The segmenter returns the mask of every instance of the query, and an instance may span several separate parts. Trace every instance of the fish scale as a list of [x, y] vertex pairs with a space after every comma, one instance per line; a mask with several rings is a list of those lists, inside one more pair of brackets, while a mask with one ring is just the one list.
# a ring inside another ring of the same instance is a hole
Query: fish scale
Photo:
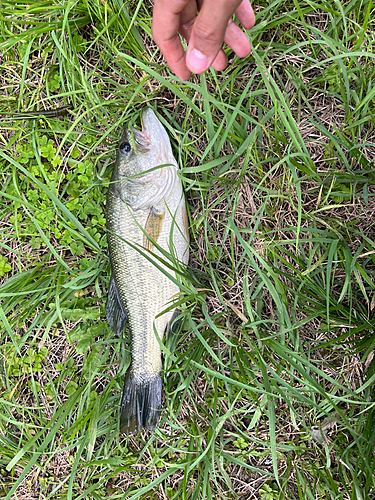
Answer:
[[[156, 258], [167, 260], [150, 239], [185, 265], [188, 260], [188, 232], [185, 202], [181, 182], [176, 174], [177, 168], [166, 132], [152, 110], [147, 108], [143, 113], [143, 132], [133, 130], [135, 148], [126, 130], [122, 136], [115, 166], [107, 196], [107, 235], [111, 268], [110, 286], [106, 310], [108, 321], [115, 333], [120, 335], [123, 331], [127, 320], [132, 342], [132, 358], [131, 365], [125, 377], [124, 389], [121, 406], [120, 425], [121, 432], [132, 433], [145, 428], [153, 431], [158, 422], [161, 407], [162, 389], [162, 365], [160, 347], [156, 334], [162, 340], [164, 332], [172, 322], [175, 314], [173, 310], [160, 315], [179, 292], [179, 287], [154, 264], [147, 259], [145, 254], [169, 274], [176, 275]], [[163, 166], [150, 172], [154, 167]]]

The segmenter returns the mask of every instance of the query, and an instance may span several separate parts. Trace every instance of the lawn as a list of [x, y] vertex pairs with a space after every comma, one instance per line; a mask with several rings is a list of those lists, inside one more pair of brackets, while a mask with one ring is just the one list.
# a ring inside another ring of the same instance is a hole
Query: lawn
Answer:
[[[230, 63], [223, 73], [211, 71], [182, 83], [170, 72], [151, 37], [151, 2], [112, 0], [1, 1], [0, 14], [0, 179], [0, 496], [7, 500], [156, 499], [375, 500], [375, 332], [375, 159], [375, 8], [370, 0], [345, 2], [260, 0], [254, 6], [257, 22], [249, 34], [253, 53], [242, 61], [226, 48]], [[130, 361], [129, 337], [117, 338], [109, 329], [104, 312], [110, 272], [105, 231], [105, 198], [121, 132], [128, 123], [140, 128], [141, 109], [152, 106], [168, 132], [186, 193], [191, 237], [189, 266], [180, 278], [181, 331], [164, 339], [164, 408], [157, 431], [131, 436], [119, 435], [118, 413], [124, 376]]]

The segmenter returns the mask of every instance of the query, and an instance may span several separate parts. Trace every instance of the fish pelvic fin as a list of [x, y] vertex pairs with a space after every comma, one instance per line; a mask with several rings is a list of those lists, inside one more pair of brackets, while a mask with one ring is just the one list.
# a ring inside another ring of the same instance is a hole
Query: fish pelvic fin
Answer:
[[142, 375], [134, 374], [130, 368], [126, 373], [122, 398], [120, 413], [120, 432], [128, 434], [136, 433], [142, 429], [154, 431], [159, 421], [161, 411], [162, 395], [162, 380], [161, 373], [153, 374], [144, 374]]
[[120, 337], [125, 327], [127, 320], [127, 315], [125, 310], [121, 302], [120, 298], [115, 281], [113, 275], [111, 275], [106, 306], [105, 311], [108, 322], [112, 331]]
[[180, 327], [182, 323], [181, 311], [178, 309], [176, 309], [173, 314], [167, 326], [166, 331], [166, 336], [168, 337], [172, 334], [177, 334], [179, 331]]

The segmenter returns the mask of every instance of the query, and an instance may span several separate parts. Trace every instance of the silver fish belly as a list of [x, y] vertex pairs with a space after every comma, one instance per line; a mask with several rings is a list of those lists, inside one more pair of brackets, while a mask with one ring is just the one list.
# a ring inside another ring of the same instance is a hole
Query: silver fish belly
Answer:
[[[121, 138], [116, 161], [107, 197], [106, 217], [107, 235], [111, 268], [111, 276], [106, 311], [108, 321], [114, 333], [121, 335], [128, 321], [132, 342], [132, 361], [125, 378], [120, 417], [120, 431], [131, 434], [142, 429], [154, 430], [158, 423], [161, 409], [162, 389], [162, 364], [159, 344], [167, 327], [171, 325], [175, 314], [174, 310], [161, 314], [168, 307], [179, 292], [179, 286], [168, 277], [176, 277], [175, 272], [163, 264], [173, 262], [186, 265], [189, 257], [188, 243], [189, 239], [186, 207], [181, 182], [177, 174], [178, 167], [173, 156], [167, 133], [151, 109], [147, 108], [142, 113], [143, 131], [132, 130], [132, 135], [126, 130]], [[173, 256], [171, 261], [166, 258], [158, 247]]]

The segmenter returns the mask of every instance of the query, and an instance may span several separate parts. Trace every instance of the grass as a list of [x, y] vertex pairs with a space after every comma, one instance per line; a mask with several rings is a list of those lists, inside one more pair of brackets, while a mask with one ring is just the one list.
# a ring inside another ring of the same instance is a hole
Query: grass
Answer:
[[[151, 9], [147, 2], [110, 0], [3, 2], [0, 14], [1, 124], [0, 138], [0, 277], [1, 388], [0, 393], [0, 495], [7, 499], [236, 499], [375, 499], [374, 313], [375, 303], [374, 163], [375, 141], [375, 22], [372, 2], [328, 3], [264, 1], [257, 3], [257, 24], [249, 34], [253, 49], [251, 57], [239, 61], [229, 50], [230, 66], [221, 74], [212, 71], [180, 83], [170, 74], [150, 35]], [[129, 122], [139, 125], [140, 110], [146, 105], [153, 106], [168, 131], [180, 167], [188, 204], [191, 239], [191, 264], [181, 278], [182, 331], [164, 341], [165, 401], [161, 424], [155, 433], [128, 437], [118, 434], [118, 411], [124, 374], [130, 361], [129, 342], [114, 338], [103, 315], [109, 275], [104, 226], [105, 195], [121, 129]], [[73, 108], [66, 116], [14, 118], [15, 113], [48, 110], [70, 104]]]

